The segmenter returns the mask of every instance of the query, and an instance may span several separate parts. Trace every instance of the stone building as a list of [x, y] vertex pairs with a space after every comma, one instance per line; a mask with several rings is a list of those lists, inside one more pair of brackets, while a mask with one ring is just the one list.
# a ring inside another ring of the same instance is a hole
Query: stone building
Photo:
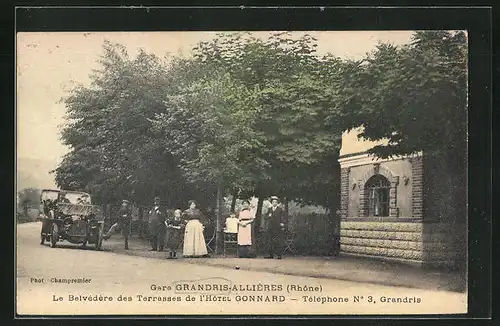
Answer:
[[[466, 222], [466, 204], [456, 205], [456, 200], [466, 200], [466, 188], [456, 190], [456, 176], [449, 172], [442, 160], [435, 156], [422, 152], [409, 157], [398, 157], [390, 159], [377, 159], [366, 152], [378, 143], [358, 139], [359, 129], [343, 134], [339, 163], [341, 167], [341, 197], [340, 248], [341, 254], [374, 257], [386, 260], [394, 260], [422, 266], [455, 268], [462, 267], [466, 262], [467, 227]], [[459, 198], [456, 193], [465, 195]]]

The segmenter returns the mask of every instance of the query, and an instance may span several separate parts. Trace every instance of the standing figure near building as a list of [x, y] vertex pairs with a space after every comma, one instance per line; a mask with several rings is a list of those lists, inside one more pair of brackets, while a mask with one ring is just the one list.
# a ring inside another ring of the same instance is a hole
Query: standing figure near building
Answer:
[[155, 197], [154, 202], [154, 206], [149, 212], [149, 232], [151, 248], [150, 251], [163, 251], [164, 247], [165, 233], [165, 212], [161, 206], [159, 197]]
[[237, 240], [238, 242], [239, 250], [238, 250], [240, 258], [247, 258], [254, 257], [252, 247], [254, 240], [253, 223], [255, 219], [255, 212], [251, 209], [249, 200], [244, 200], [242, 203], [243, 207], [241, 209], [238, 213], [238, 217], [239, 223]]
[[120, 208], [118, 212], [118, 219], [116, 223], [112, 225], [108, 232], [102, 238], [106, 240], [110, 238], [113, 233], [117, 228], [122, 231], [125, 241], [125, 249], [128, 250], [128, 242], [130, 231], [132, 216], [132, 212], [129, 206], [129, 200], [123, 200]]
[[202, 223], [204, 218], [200, 210], [198, 209], [195, 201], [191, 200], [189, 203], [189, 208], [183, 212], [184, 219], [188, 221], [185, 230], [184, 234], [183, 255], [185, 257], [202, 257], [208, 255], [207, 249], [203, 232], [204, 228]]
[[262, 228], [264, 232], [264, 236], [266, 243], [266, 247], [268, 256], [264, 258], [267, 258], [273, 259], [276, 254], [278, 259], [282, 258], [284, 247], [284, 238], [286, 221], [284, 212], [282, 208], [278, 206], [279, 202], [279, 198], [275, 196], [271, 197], [271, 202], [272, 206], [268, 209], [267, 213], [263, 216], [262, 223]]
[[167, 259], [171, 259], [176, 258], [176, 253], [181, 243], [182, 237], [181, 231], [182, 227], [182, 219], [181, 221], [182, 212], [180, 209], [176, 209], [172, 215], [168, 216], [165, 223], [166, 225], [166, 248], [168, 252]]

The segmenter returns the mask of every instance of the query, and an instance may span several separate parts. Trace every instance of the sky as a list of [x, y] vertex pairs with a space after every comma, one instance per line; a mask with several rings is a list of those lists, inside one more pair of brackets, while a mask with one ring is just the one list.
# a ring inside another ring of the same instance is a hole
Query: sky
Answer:
[[[141, 48], [162, 58], [166, 54], [188, 56], [192, 48], [200, 41], [209, 41], [216, 36], [217, 32], [94, 32], [90, 33], [78, 32], [35, 32], [31, 33], [18, 33], [16, 38], [17, 92], [16, 98], [17, 112], [17, 133], [16, 137], [18, 162], [22, 158], [48, 161], [54, 169], [68, 150], [60, 141], [60, 126], [64, 122], [65, 106], [59, 101], [74, 82], [88, 85], [90, 72], [99, 66], [97, 61], [102, 53], [102, 47], [104, 40], [122, 44], [128, 49], [130, 55], [135, 55]], [[306, 33], [318, 39], [318, 51], [320, 55], [330, 53], [342, 58], [358, 59], [374, 49], [379, 42], [386, 42], [398, 45], [409, 43], [412, 31], [310, 31]], [[253, 32], [258, 37], [266, 38], [270, 32]], [[43, 171], [33, 171], [33, 173], [47, 173], [45, 166]], [[292, 32], [299, 36], [305, 32]]]

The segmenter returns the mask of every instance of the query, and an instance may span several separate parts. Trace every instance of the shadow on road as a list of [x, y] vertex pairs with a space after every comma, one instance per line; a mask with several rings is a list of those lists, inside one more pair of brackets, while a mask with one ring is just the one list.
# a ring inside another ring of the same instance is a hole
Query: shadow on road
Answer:
[[50, 248], [50, 244], [46, 243], [40, 246], [46, 246], [49, 249], [57, 250], [58, 249], [70, 249], [83, 250], [94, 251], [109, 252], [113, 252], [113, 248], [104, 248], [104, 247], [99, 250], [95, 249], [94, 245], [88, 245], [84, 246], [80, 244], [76, 244], [66, 243], [60, 244], [58, 243], [55, 248]]

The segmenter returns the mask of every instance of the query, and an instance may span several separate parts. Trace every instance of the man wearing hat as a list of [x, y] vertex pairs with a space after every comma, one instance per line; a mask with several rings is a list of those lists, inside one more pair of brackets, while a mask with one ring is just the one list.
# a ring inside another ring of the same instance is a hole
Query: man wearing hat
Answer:
[[132, 212], [129, 206], [129, 201], [124, 199], [118, 213], [119, 215], [118, 220], [108, 231], [103, 238], [106, 240], [110, 238], [115, 229], [121, 229], [124, 236], [125, 242], [125, 249], [128, 250], [128, 240], [130, 232], [131, 221], [132, 217]]
[[267, 258], [273, 259], [276, 254], [278, 259], [282, 259], [282, 257], [284, 246], [284, 235], [286, 226], [285, 215], [283, 209], [279, 205], [279, 198], [273, 195], [270, 200], [271, 200], [271, 206], [263, 217], [262, 222], [262, 228], [264, 232], [264, 237], [266, 241], [266, 249], [268, 254]]
[[163, 251], [164, 247], [166, 227], [165, 222], [166, 214], [161, 206], [159, 197], [154, 197], [154, 204], [153, 208], [149, 212], [149, 232], [151, 247], [150, 251]]

